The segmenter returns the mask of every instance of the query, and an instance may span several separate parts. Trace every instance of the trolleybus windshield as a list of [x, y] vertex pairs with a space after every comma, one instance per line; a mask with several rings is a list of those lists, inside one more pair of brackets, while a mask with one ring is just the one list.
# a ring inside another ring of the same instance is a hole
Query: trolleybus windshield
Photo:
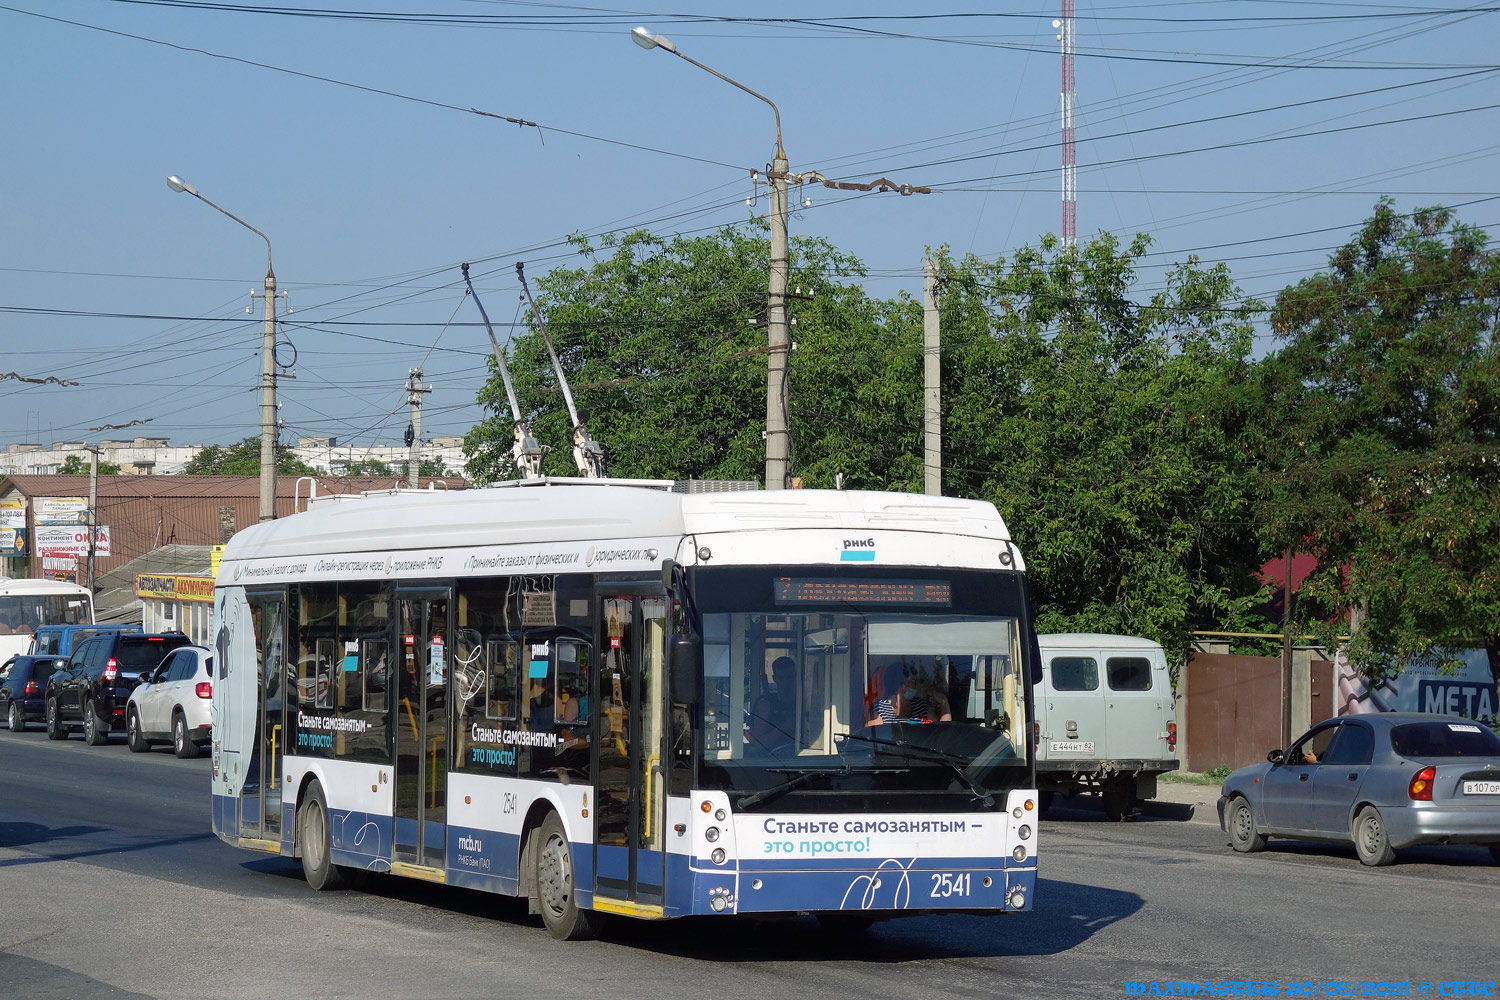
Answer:
[[747, 809], [775, 795], [779, 809], [790, 802], [854, 796], [869, 800], [926, 793], [938, 799], [923, 808], [971, 809], [990, 792], [1028, 781], [1031, 722], [1022, 656], [1021, 588], [1016, 574], [961, 570], [846, 570], [823, 567], [793, 573], [782, 569], [699, 569], [694, 575], [694, 593], [701, 620], [704, 654], [698, 756], [701, 786], [740, 793]]

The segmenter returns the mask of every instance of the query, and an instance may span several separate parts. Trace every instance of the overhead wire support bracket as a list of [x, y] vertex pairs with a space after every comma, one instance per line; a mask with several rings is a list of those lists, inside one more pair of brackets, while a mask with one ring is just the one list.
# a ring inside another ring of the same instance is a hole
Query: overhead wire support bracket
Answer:
[[524, 297], [528, 303], [542, 335], [567, 406], [573, 427], [573, 457], [580, 475], [586, 478], [604, 478], [602, 445], [592, 438], [576, 406], [567, 380], [539, 309], [532, 296], [524, 272], [524, 262], [517, 262], [515, 266]]
[[513, 420], [513, 435], [512, 456], [515, 464], [524, 479], [531, 480], [540, 479], [542, 460], [549, 449], [539, 443], [531, 433], [519, 407], [517, 398], [503, 352], [493, 331], [492, 325], [471, 281], [468, 263], [462, 263], [461, 268], [468, 292], [475, 300], [487, 331], [502, 379]]

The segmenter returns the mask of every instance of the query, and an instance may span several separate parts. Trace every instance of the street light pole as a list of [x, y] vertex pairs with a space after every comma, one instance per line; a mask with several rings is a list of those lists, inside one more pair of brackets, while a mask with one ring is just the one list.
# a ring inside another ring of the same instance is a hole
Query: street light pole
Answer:
[[264, 286], [264, 313], [261, 378], [261, 441], [259, 519], [263, 522], [275, 518], [276, 482], [276, 369], [275, 365], [276, 281], [272, 264], [271, 243], [265, 234], [203, 196], [191, 185], [174, 176], [167, 178], [167, 187], [176, 192], [186, 192], [258, 235], [267, 243], [267, 269]]
[[765, 489], [778, 490], [786, 487], [789, 470], [789, 425], [787, 403], [787, 373], [789, 346], [786, 300], [789, 269], [788, 208], [789, 164], [783, 147], [779, 109], [770, 99], [679, 51], [667, 37], [652, 34], [642, 26], [631, 31], [632, 40], [645, 49], [661, 48], [770, 105], [776, 121], [776, 152], [767, 178], [771, 189], [770, 231], [771, 237], [768, 297], [768, 374], [767, 383]]

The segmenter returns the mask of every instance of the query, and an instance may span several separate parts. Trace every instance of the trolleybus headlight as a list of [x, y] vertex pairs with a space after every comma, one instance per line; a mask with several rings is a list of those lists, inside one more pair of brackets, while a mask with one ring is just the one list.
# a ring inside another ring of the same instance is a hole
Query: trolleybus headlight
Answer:
[[727, 856], [724, 848], [716, 848], [712, 851], [711, 858], [714, 863], [721, 865], [725, 863]]
[[712, 805], [710, 801], [704, 800], [700, 805], [700, 810], [707, 815], [712, 809]]
[[720, 832], [718, 827], [708, 827], [705, 831], [705, 839], [711, 843], [716, 842], [719, 838]]
[[1024, 862], [1027, 856], [1026, 846], [1022, 845], [1017, 845], [1013, 852], [1012, 856], [1016, 862]]
[[1013, 891], [1009, 897], [1009, 904], [1014, 909], [1020, 909], [1024, 907], [1025, 903], [1025, 896], [1023, 891], [1019, 887]]
[[715, 819], [720, 822], [724, 822], [727, 818], [727, 814], [724, 809], [720, 808], [714, 814]]
[[1027, 824], [1023, 824], [1018, 828], [1017, 833], [1020, 839], [1025, 840], [1029, 839], [1032, 833], [1031, 827]]
[[1023, 811], [1022, 807], [1018, 806], [1013, 810], [1012, 815], [1017, 819], [1021, 819], [1023, 815]]
[[727, 906], [727, 901], [725, 897], [721, 895], [717, 895], [710, 898], [710, 907], [715, 912], [723, 912]]

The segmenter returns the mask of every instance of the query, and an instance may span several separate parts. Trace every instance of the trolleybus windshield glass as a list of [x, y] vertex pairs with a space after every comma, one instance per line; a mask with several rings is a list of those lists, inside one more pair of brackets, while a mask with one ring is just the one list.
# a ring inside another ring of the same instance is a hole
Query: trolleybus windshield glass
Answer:
[[926, 791], [968, 794], [971, 783], [1004, 787], [1025, 775], [1031, 728], [1022, 656], [1021, 591], [1015, 574], [955, 570], [847, 571], [822, 566], [816, 570], [699, 569], [693, 578], [703, 634], [703, 677], [699, 739], [700, 779], [705, 787], [756, 793], [785, 783], [790, 769], [827, 769], [827, 774], [797, 783], [802, 795]]

